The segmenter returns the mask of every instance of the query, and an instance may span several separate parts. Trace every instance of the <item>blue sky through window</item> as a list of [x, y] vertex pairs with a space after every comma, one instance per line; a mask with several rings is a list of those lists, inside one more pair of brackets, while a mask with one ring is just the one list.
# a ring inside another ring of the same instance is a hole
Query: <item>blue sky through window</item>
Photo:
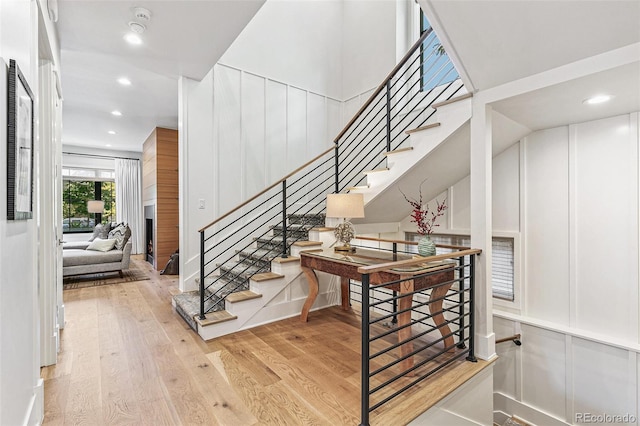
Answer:
[[[453, 65], [450, 61], [447, 54], [443, 49], [439, 49], [441, 45], [439, 40], [433, 31], [424, 41], [421, 50], [421, 90], [426, 91], [451, 82], [458, 78], [459, 76]], [[420, 11], [421, 26], [420, 24], [421, 35], [431, 27], [426, 16]]]

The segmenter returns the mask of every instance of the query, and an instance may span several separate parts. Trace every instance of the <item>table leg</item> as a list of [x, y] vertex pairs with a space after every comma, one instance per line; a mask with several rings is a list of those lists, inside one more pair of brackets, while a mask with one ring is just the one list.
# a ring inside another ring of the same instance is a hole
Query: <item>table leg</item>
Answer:
[[450, 335], [444, 339], [444, 348], [448, 347], [450, 352], [454, 350], [454, 339], [449, 326], [445, 324], [446, 320], [442, 312], [442, 308], [444, 299], [452, 284], [444, 285], [433, 288], [431, 292], [430, 299], [441, 299], [429, 304], [429, 311], [431, 314], [435, 324], [438, 328], [441, 336]]
[[[401, 312], [397, 315], [398, 325], [399, 328], [411, 322], [411, 312], [413, 294], [398, 299], [398, 311]], [[400, 329], [398, 332], [398, 341], [400, 342], [412, 338], [411, 325]], [[404, 357], [413, 351], [413, 342], [410, 341], [400, 346], [401, 357]], [[402, 371], [406, 371], [414, 366], [414, 362], [413, 355], [404, 360], [400, 363]], [[408, 291], [412, 291], [413, 285], [413, 280], [401, 282], [401, 285], [400, 293]], [[412, 371], [409, 375], [415, 375]]]
[[319, 285], [317, 277], [314, 270], [310, 268], [306, 267], [301, 267], [307, 278], [309, 289], [309, 293], [302, 309], [300, 320], [303, 322], [307, 322], [309, 312], [312, 306], [315, 301], [319, 291]]
[[345, 277], [341, 277], [341, 305], [343, 310], [350, 310], [350, 279]]

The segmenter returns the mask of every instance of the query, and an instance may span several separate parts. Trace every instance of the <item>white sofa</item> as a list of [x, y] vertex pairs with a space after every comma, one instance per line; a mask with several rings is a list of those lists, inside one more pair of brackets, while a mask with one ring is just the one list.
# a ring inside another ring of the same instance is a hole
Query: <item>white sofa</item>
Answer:
[[119, 272], [120, 276], [123, 276], [122, 271], [128, 269], [130, 264], [130, 258], [132, 247], [132, 242], [128, 241], [125, 245], [122, 250], [113, 249], [106, 252], [90, 250], [86, 250], [90, 243], [91, 242], [72, 242], [63, 244], [63, 277], [74, 275], [99, 273], [104, 272]]
[[87, 241], [63, 243], [63, 277], [74, 275], [119, 271], [120, 277], [124, 276], [122, 271], [129, 268], [132, 248], [132, 242], [130, 241], [131, 231], [127, 223], [118, 224], [97, 224], [92, 235]]

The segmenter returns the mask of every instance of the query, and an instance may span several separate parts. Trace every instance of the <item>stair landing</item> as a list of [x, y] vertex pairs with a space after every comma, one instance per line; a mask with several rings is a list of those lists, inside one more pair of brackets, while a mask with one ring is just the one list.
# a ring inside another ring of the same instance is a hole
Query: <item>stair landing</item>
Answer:
[[173, 304], [176, 311], [187, 323], [194, 331], [197, 331], [197, 324], [194, 318], [194, 316], [199, 314], [200, 299], [199, 295], [199, 291], [189, 291], [178, 294], [173, 297]]

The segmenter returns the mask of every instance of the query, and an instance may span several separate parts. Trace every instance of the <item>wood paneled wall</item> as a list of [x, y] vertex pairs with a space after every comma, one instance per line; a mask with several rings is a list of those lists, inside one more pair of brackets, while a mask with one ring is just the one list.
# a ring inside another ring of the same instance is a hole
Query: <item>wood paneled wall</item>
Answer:
[[178, 155], [178, 134], [177, 130], [162, 128], [156, 128], [148, 137], [143, 146], [143, 205], [155, 205], [154, 232], [154, 268], [158, 270], [164, 268], [170, 257], [179, 247], [179, 218]]

